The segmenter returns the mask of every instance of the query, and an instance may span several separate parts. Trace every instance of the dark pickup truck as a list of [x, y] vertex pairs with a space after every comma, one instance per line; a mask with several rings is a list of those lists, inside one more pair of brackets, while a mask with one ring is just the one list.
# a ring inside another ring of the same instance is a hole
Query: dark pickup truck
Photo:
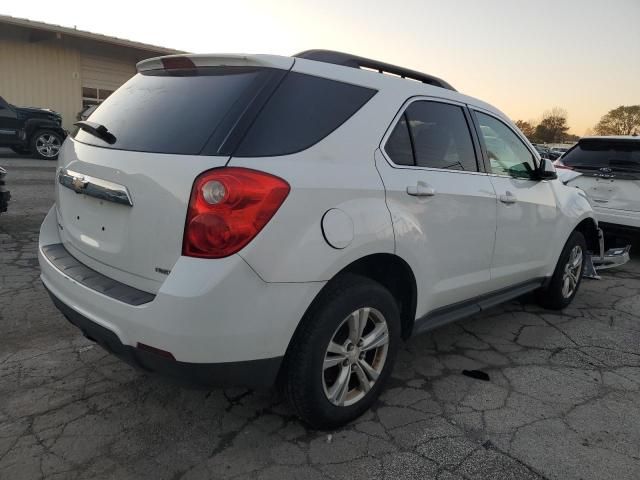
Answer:
[[48, 109], [17, 107], [10, 104], [0, 97], [0, 147], [9, 147], [15, 152], [21, 154], [31, 154], [43, 159], [53, 160], [57, 158], [59, 151], [67, 133], [62, 127], [62, 118], [60, 114]]
[[10, 197], [10, 192], [6, 189], [5, 184], [5, 177], [7, 172], [0, 166], [0, 213], [6, 212], [8, 204]]

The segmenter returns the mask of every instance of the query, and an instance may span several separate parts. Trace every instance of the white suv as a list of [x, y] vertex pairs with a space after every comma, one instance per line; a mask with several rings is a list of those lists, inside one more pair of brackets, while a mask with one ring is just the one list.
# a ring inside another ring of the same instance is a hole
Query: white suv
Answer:
[[599, 137], [585, 137], [556, 161], [557, 168], [570, 170], [581, 175], [572, 175], [567, 183], [583, 190], [587, 193], [598, 219], [607, 234], [625, 233], [638, 234], [640, 230], [640, 136], [601, 136]]
[[40, 232], [39, 253], [43, 281], [58, 309], [87, 336], [134, 365], [203, 383], [266, 386], [279, 382], [300, 417], [316, 428], [334, 427], [356, 418], [374, 402], [389, 375], [401, 340], [535, 290], [543, 306], [561, 309], [570, 303], [579, 287], [587, 251], [598, 249], [598, 227], [584, 192], [558, 182], [552, 163], [543, 160], [506, 116], [488, 104], [456, 92], [449, 84], [432, 76], [367, 59], [330, 51], [308, 51], [294, 57], [227, 55], [170, 56], [139, 62], [138, 74], [105, 101], [62, 146], [57, 174], [56, 203], [45, 219]]

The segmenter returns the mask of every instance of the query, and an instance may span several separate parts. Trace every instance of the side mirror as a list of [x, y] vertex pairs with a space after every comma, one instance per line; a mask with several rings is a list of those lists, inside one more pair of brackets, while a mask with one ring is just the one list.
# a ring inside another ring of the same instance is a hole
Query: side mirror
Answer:
[[557, 173], [554, 165], [552, 161], [548, 159], [542, 159], [541, 162], [539, 172], [539, 178], [542, 180], [550, 180], [557, 179]]

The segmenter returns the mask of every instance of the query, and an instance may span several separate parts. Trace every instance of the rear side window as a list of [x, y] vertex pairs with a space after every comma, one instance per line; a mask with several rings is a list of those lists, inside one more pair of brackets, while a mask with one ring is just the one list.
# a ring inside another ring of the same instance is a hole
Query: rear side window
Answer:
[[257, 156], [273, 156], [289, 154], [307, 149], [324, 138], [340, 126], [361, 108], [375, 94], [376, 90], [290, 71], [260, 113], [235, 152], [234, 156], [250, 157]]
[[415, 165], [408, 124], [406, 118], [406, 114], [403, 114], [389, 137], [385, 146], [385, 150], [387, 154], [396, 165]]
[[478, 171], [477, 167], [474, 150], [468, 126], [462, 108], [458, 106], [448, 104], [424, 101], [417, 101], [410, 105], [406, 113], [409, 121], [415, 153], [416, 165], [424, 167], [469, 171]]
[[248, 104], [267, 81], [272, 69], [237, 67], [208, 67], [189, 70], [166, 71], [162, 70], [139, 73], [106, 99], [92, 114], [90, 120], [105, 126], [117, 139], [112, 145], [80, 129], [75, 135], [77, 141], [107, 148], [158, 153], [183, 154], [199, 154], [217, 128], [234, 124], [237, 119], [228, 119], [229, 115], [240, 116], [243, 110], [239, 105]]
[[607, 168], [616, 169], [622, 171], [630, 169], [636, 172], [640, 172], [640, 141], [619, 141], [619, 142], [592, 140], [594, 141], [582, 141], [560, 158], [563, 164], [574, 168], [591, 169]]
[[392, 132], [385, 146], [385, 151], [395, 164], [464, 171], [478, 171], [475, 153], [468, 125], [463, 111], [461, 107], [454, 105], [429, 101], [416, 101], [409, 106]]

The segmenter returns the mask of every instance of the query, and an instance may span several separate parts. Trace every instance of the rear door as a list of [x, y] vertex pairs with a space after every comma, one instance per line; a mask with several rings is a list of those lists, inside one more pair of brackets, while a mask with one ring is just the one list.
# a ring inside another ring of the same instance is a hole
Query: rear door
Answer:
[[395, 231], [397, 252], [414, 266], [417, 283], [421, 289], [419, 293], [418, 316], [438, 308], [471, 298], [487, 292], [496, 227], [496, 199], [493, 187], [487, 175], [478, 168], [476, 153], [479, 149], [470, 132], [470, 121], [464, 105], [425, 99], [417, 99], [409, 104], [396, 119], [376, 158], [376, 164], [385, 184], [387, 199]]
[[188, 59], [183, 59], [173, 68], [146, 70], [136, 75], [101, 104], [91, 116], [91, 121], [108, 129], [112, 138], [80, 130], [65, 143], [60, 159], [57, 187], [57, 211], [62, 241], [71, 254], [92, 268], [112, 278], [146, 291], [155, 292], [180, 256], [187, 208], [194, 179], [205, 170], [223, 166], [228, 162], [235, 126], [247, 121], [245, 117], [268, 87], [284, 75], [286, 70], [247, 65], [224, 67], [213, 66], [197, 67]]
[[571, 182], [571, 186], [577, 186], [585, 191], [593, 203], [594, 207], [636, 212], [640, 212], [640, 140], [604, 139], [583, 139], [560, 159], [561, 165], [583, 174]]
[[554, 233], [561, 218], [550, 182], [537, 180], [535, 172], [537, 164], [533, 153], [515, 131], [500, 119], [490, 114], [478, 111], [474, 111], [486, 161], [486, 166], [498, 198], [497, 231], [491, 274], [493, 289], [499, 289], [509, 287], [538, 278], [546, 274], [545, 270], [549, 263], [550, 250], [548, 243], [550, 239], [555, 238]]

